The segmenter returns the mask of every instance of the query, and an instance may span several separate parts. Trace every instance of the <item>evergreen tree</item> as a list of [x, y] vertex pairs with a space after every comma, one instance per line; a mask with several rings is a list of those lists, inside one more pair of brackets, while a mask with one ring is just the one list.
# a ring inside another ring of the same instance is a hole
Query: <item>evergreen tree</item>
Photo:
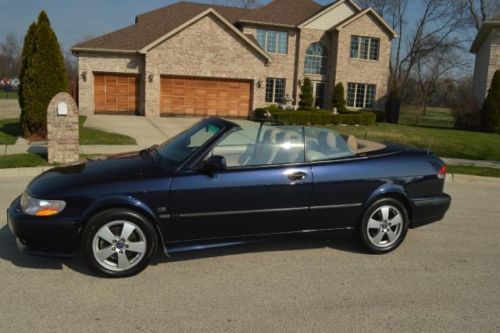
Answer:
[[299, 104], [300, 109], [309, 110], [313, 109], [314, 102], [313, 89], [312, 83], [310, 79], [309, 78], [305, 78], [303, 83], [301, 87], [301, 94], [299, 95], [300, 99]]
[[47, 108], [50, 101], [57, 93], [67, 90], [67, 76], [62, 53], [56, 36], [51, 27], [49, 19], [44, 10], [39, 15], [35, 31], [36, 31], [34, 52], [27, 61], [26, 76], [23, 86], [23, 106], [24, 104], [22, 123], [23, 133], [25, 137], [32, 136], [46, 137], [46, 128]]
[[[29, 86], [30, 78], [30, 70], [29, 72], [32, 56], [35, 52], [36, 25], [37, 24], [33, 22], [30, 26], [24, 39], [22, 54], [22, 65], [20, 75], [20, 83], [18, 93], [19, 104], [22, 110], [21, 117], [21, 123], [24, 114], [25, 102], [26, 97], [24, 91], [25, 81]], [[30, 91], [29, 87], [28, 90]]]
[[483, 107], [481, 111], [482, 115], [483, 128], [485, 131], [499, 133], [500, 135], [500, 70], [496, 70], [492, 79], [491, 85], [489, 89], [487, 98], [485, 100]]
[[335, 107], [339, 113], [343, 113], [347, 112], [345, 96], [345, 91], [342, 83], [340, 81], [334, 88], [334, 90], [332, 96], [332, 107]]

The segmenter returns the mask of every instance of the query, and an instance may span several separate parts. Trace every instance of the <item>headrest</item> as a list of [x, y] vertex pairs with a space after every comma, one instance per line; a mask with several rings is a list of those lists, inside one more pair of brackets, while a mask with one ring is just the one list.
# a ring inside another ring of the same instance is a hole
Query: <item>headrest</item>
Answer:
[[342, 135], [342, 137], [346, 142], [347, 145], [352, 152], [357, 153], [358, 149], [358, 145], [357, 140], [353, 135]]
[[280, 134], [281, 131], [280, 131], [276, 129], [268, 129], [264, 134], [262, 142], [264, 143], [271, 144], [275, 144], [277, 140], [277, 135]]
[[337, 147], [337, 137], [334, 132], [328, 131], [321, 131], [318, 136], [318, 140], [320, 144], [320, 146], [324, 146], [326, 148], [333, 148], [333, 149]]

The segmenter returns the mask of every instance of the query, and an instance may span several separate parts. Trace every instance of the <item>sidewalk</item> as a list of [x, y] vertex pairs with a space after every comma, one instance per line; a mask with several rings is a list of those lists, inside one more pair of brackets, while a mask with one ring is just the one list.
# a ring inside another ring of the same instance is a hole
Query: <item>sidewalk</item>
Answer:
[[458, 159], [456, 158], [441, 158], [449, 165], [456, 165], [469, 166], [484, 167], [500, 169], [500, 161], [477, 160]]

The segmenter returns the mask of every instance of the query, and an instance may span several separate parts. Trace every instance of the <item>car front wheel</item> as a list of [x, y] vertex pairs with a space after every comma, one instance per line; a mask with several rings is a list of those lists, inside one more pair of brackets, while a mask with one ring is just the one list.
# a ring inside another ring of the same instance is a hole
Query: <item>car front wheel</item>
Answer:
[[123, 277], [135, 275], [146, 268], [154, 254], [157, 243], [157, 238], [154, 228], [146, 218], [136, 212], [125, 209], [112, 209], [97, 214], [90, 219], [82, 235], [82, 252], [89, 266], [100, 275], [108, 277]]
[[400, 246], [404, 239], [408, 230], [409, 222], [408, 214], [404, 205], [396, 199], [390, 198], [383, 198], [375, 202], [368, 208], [363, 217], [360, 227], [360, 237], [363, 244], [370, 252], [377, 254], [381, 254], [389, 252]]

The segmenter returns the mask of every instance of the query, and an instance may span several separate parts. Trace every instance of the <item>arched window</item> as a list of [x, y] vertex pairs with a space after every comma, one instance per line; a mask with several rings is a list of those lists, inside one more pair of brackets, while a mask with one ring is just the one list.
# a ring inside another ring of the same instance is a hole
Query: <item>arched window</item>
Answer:
[[304, 70], [305, 74], [326, 74], [327, 68], [327, 63], [328, 55], [327, 48], [321, 43], [317, 42], [310, 45], [306, 52], [305, 63]]

